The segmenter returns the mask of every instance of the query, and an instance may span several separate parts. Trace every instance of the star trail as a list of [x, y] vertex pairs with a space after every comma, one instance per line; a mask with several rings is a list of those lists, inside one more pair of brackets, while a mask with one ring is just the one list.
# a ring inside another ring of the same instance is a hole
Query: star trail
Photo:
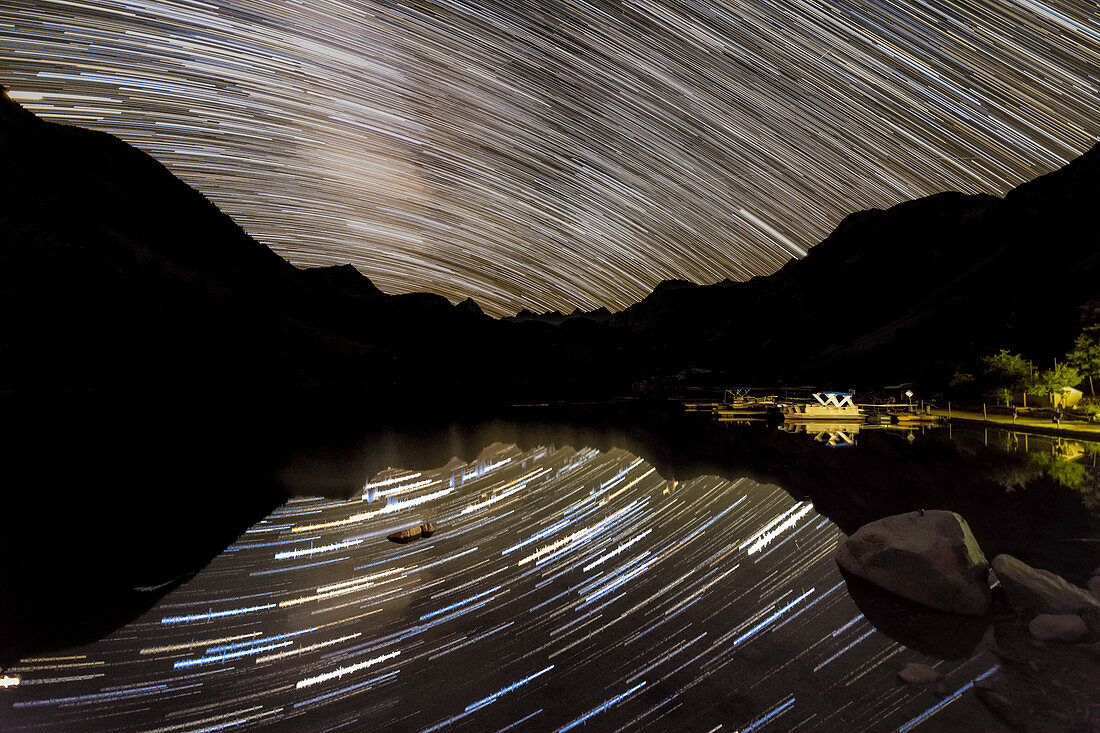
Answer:
[[494, 316], [531, 309], [624, 308], [673, 276], [703, 283], [770, 273], [820, 240], [848, 213], [950, 189], [997, 194], [1067, 162], [1096, 141], [1100, 50], [1100, 11], [1085, 0], [920, 0], [819, 0], [550, 2], [369, 2], [245, 0], [211, 3], [194, 0], [16, 0], [0, 8], [1, 80], [27, 108], [44, 117], [110, 132], [147, 151], [212, 200], [258, 239], [300, 267], [351, 262], [387, 292], [434, 291], [456, 301], [470, 295]]
[[[849, 598], [832, 556], [842, 536], [836, 525], [777, 486], [705, 476], [687, 481], [666, 481], [645, 461], [623, 450], [541, 446], [528, 449], [496, 442], [470, 463], [455, 461], [422, 474], [387, 468], [348, 502], [296, 497], [247, 531], [192, 580], [170, 593], [141, 617], [97, 642], [47, 656], [27, 658], [7, 670], [0, 693], [0, 727], [6, 729], [202, 731], [267, 726], [285, 730], [505, 731], [510, 730], [909, 730], [938, 719], [949, 706], [965, 706], [965, 692], [996, 669], [988, 651], [954, 662], [927, 658], [877, 631]], [[952, 695], [897, 684], [895, 673], [908, 660], [934, 664]], [[434, 536], [399, 546], [386, 535], [430, 518], [438, 527]], [[429, 498], [411, 507], [407, 498]]]

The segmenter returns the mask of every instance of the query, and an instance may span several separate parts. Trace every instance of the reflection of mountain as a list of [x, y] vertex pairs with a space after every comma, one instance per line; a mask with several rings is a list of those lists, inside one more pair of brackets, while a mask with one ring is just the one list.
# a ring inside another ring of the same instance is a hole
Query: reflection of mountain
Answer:
[[[658, 730], [752, 729], [757, 720], [784, 714], [779, 726], [811, 721], [803, 730], [895, 730], [924, 712], [928, 698], [898, 694], [890, 667], [865, 674], [886, 658], [925, 659], [876, 631], [848, 596], [831, 554], [841, 536], [836, 526], [777, 487], [705, 476], [670, 484], [640, 457], [625, 451], [537, 444], [523, 450], [497, 442], [469, 461], [411, 471], [393, 468], [371, 477], [383, 501], [296, 498], [254, 525], [195, 578], [120, 632], [66, 654], [80, 654], [95, 674], [61, 673], [42, 664], [14, 665], [21, 686], [3, 694], [16, 705], [0, 712], [0, 726], [68, 732], [85, 728], [90, 706], [73, 703], [95, 700], [95, 720], [133, 729], [161, 728], [166, 719], [183, 730], [254, 721], [278, 729], [438, 730], [503, 730], [637, 729], [650, 720]], [[396, 546], [385, 538], [423, 512], [431, 512], [441, 531], [414, 543]], [[958, 688], [995, 663], [985, 654], [944, 669], [950, 687]], [[973, 700], [955, 703], [972, 715], [982, 712]]]
[[[0, 445], [4, 500], [0, 518], [0, 556], [20, 561], [0, 563], [0, 651], [36, 649], [63, 629], [70, 644], [101, 635], [154, 603], [164, 583], [197, 571], [242, 531], [290, 494], [347, 498], [363, 487], [365, 479], [390, 466], [454, 471], [498, 441], [525, 449], [548, 445], [627, 450], [653, 466], [658, 477], [681, 483], [710, 473], [732, 481], [745, 478], [778, 485], [850, 533], [869, 520], [919, 508], [949, 508], [967, 517], [983, 548], [989, 553], [1008, 552], [1080, 582], [1099, 562], [1093, 543], [1065, 542], [1067, 538], [1096, 537], [1097, 519], [1084, 495], [1043, 477], [1025, 455], [1006, 455], [978, 446], [961, 450], [946, 439], [917, 438], [912, 444], [903, 435], [861, 430], [855, 446], [839, 449], [814, 440], [813, 435], [780, 433], [761, 425], [735, 429], [675, 410], [663, 415], [639, 406], [520, 411], [508, 419], [451, 423], [418, 413], [374, 417], [357, 405], [291, 411], [282, 403], [266, 408], [228, 406], [214, 413], [206, 405], [155, 405], [124, 411], [109, 400], [70, 400], [63, 410], [34, 401], [6, 411], [10, 434]], [[374, 486], [364, 511], [377, 511], [408, 497], [384, 494], [388, 486]], [[435, 515], [410, 513], [402, 521], [435, 520], [442, 539], [450, 532]]]
[[477, 400], [539, 396], [575, 397], [628, 392], [632, 384], [695, 367], [716, 370], [718, 380], [791, 378], [875, 381], [945, 373], [974, 353], [997, 345], [1043, 353], [1063, 350], [1078, 327], [1079, 308], [1100, 294], [1100, 227], [1096, 219], [1100, 150], [1091, 151], [1061, 170], [1015, 189], [1005, 199], [945, 193], [880, 211], [854, 213], [806, 257], [769, 276], [702, 287], [678, 281], [664, 283], [642, 302], [608, 319], [606, 313], [533, 316], [533, 322], [494, 321], [471, 301], [455, 306], [429, 293], [386, 296], [351, 267], [299, 271], [261, 245], [152, 159], [110, 136], [44, 122], [4, 97], [0, 101], [0, 227], [5, 237], [0, 259], [0, 305], [7, 314], [0, 337], [0, 389], [22, 392], [100, 390], [270, 393], [274, 390], [356, 389], [382, 398], [441, 393]]

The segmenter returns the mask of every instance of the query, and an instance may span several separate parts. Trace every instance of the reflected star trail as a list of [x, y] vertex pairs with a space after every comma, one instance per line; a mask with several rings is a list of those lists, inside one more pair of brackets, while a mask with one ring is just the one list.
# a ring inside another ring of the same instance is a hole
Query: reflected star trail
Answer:
[[[544, 446], [525, 451], [497, 442], [474, 460], [420, 473], [391, 469], [373, 477], [351, 502], [296, 498], [247, 531], [194, 579], [172, 592], [142, 617], [97, 643], [47, 656], [25, 659], [5, 672], [16, 681], [0, 691], [0, 723], [6, 729], [191, 731], [272, 725], [289, 730], [571, 730], [590, 725], [599, 730], [893, 730], [914, 728], [935, 717], [995, 667], [985, 652], [968, 661], [938, 662], [910, 650], [876, 631], [849, 599], [832, 557], [841, 533], [830, 521], [777, 487], [708, 476], [682, 482], [667, 481], [643, 460], [624, 451]], [[905, 661], [936, 664], [953, 698], [897, 684], [895, 674]], [[386, 535], [429, 518], [438, 527], [434, 536], [399, 546]]]
[[848, 213], [949, 189], [996, 194], [1057, 167], [1090, 147], [1097, 137], [1100, 12], [1086, 0], [1014, 0], [1009, 2], [828, 0], [537, 2], [311, 2], [239, 0], [216, 4], [185, 0], [42, 1], [6, 3], [0, 12], [4, 82], [36, 114], [114, 133], [149, 152], [205, 194], [261, 241], [300, 266], [352, 262], [387, 292], [434, 291], [457, 301], [470, 295], [494, 316], [531, 309], [623, 308], [671, 276], [705, 283], [769, 273], [822, 239]]

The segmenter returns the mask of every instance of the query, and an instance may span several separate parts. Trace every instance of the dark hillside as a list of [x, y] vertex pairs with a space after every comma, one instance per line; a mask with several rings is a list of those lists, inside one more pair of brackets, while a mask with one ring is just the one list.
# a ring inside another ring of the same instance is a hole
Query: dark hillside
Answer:
[[1079, 328], [1083, 310], [1100, 300], [1100, 224], [1097, 207], [1100, 152], [1094, 149], [1060, 170], [1019, 187], [1004, 198], [947, 193], [848, 216], [827, 239], [771, 276], [704, 286], [669, 280], [625, 312], [533, 313], [496, 322], [469, 299], [456, 306], [433, 294], [386, 295], [350, 265], [298, 270], [255, 240], [151, 157], [108, 135], [45, 122], [4, 97], [0, 101], [0, 304], [10, 316], [0, 327], [0, 391], [23, 394], [91, 391], [132, 394], [154, 391], [218, 394], [352, 391], [382, 399], [515, 400], [621, 396], [641, 382], [672, 378], [688, 369], [713, 370], [716, 380], [739, 382], [789, 380], [853, 384], [908, 379], [938, 382], [976, 354], [1004, 347], [1039, 356], [1063, 351]]

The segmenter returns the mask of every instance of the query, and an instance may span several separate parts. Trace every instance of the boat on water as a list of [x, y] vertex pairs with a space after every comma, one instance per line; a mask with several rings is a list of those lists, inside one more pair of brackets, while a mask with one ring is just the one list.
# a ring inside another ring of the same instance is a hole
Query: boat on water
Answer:
[[764, 396], [751, 394], [749, 389], [743, 389], [737, 390], [727, 389], [723, 397], [723, 402], [715, 404], [712, 410], [719, 422], [748, 422], [764, 420], [776, 410], [776, 404], [775, 397], [768, 395]]
[[395, 543], [404, 544], [423, 538], [430, 537], [435, 533], [436, 529], [432, 522], [427, 521], [419, 525], [394, 532], [388, 535], [387, 539]]
[[415, 526], [391, 533], [386, 537], [389, 541], [401, 544], [405, 544], [420, 539], [422, 535], [422, 531], [420, 526]]
[[853, 403], [853, 393], [847, 392], [834, 392], [830, 391], [813, 393], [814, 401], [797, 403], [793, 402], [780, 403], [779, 410], [785, 420], [796, 420], [863, 421], [864, 417], [864, 410]]

